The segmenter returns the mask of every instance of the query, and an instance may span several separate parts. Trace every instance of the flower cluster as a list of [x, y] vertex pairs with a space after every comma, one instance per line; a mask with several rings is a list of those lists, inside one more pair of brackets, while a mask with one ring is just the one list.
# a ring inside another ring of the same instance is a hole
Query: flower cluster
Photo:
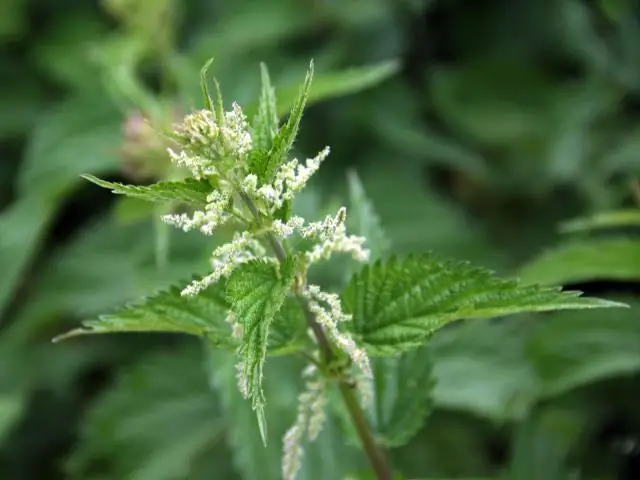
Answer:
[[205, 110], [200, 110], [186, 116], [182, 124], [175, 129], [174, 137], [181, 148], [179, 152], [169, 149], [169, 154], [176, 165], [187, 168], [196, 179], [206, 178], [212, 175], [219, 175], [239, 160], [244, 159], [252, 147], [252, 141], [246, 117], [238, 104], [234, 103], [231, 111], [225, 113], [222, 119], [217, 119], [213, 111]]
[[325, 411], [326, 402], [325, 381], [318, 373], [315, 365], [309, 365], [302, 374], [308, 378], [305, 391], [299, 395], [298, 412], [295, 423], [285, 434], [283, 444], [283, 452], [282, 471], [284, 480], [293, 480], [300, 468], [303, 451], [302, 442], [305, 434], [310, 441], [314, 441], [320, 432], [326, 418]]

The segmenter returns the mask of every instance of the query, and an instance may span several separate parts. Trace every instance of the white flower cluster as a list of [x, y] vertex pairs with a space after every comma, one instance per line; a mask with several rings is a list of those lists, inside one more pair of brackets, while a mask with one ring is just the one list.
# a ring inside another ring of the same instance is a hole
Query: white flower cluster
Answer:
[[230, 243], [224, 244], [214, 250], [211, 261], [213, 272], [199, 280], [194, 281], [182, 291], [182, 296], [192, 296], [197, 294], [222, 278], [231, 274], [238, 266], [251, 260], [261, 258], [276, 262], [275, 258], [266, 256], [266, 252], [263, 246], [247, 231], [240, 233], [236, 232], [233, 239]]
[[187, 214], [169, 214], [162, 217], [163, 221], [182, 229], [186, 232], [191, 230], [198, 229], [203, 233], [207, 235], [212, 235], [215, 229], [228, 221], [232, 217], [226, 210], [228, 204], [230, 200], [230, 196], [228, 192], [223, 192], [215, 190], [207, 196], [207, 203], [204, 211], [196, 210], [190, 218]]
[[178, 166], [188, 168], [193, 176], [198, 179], [221, 173], [221, 168], [225, 169], [231, 167], [240, 159], [245, 157], [252, 147], [252, 141], [247, 120], [239, 105], [234, 103], [231, 111], [225, 113], [223, 119], [217, 119], [214, 112], [207, 110], [200, 110], [186, 116], [182, 124], [175, 130], [174, 135], [182, 150], [178, 152], [168, 148], [168, 152], [173, 162]]
[[321, 222], [313, 222], [305, 226], [305, 221], [300, 217], [293, 217], [286, 222], [275, 220], [271, 229], [280, 236], [286, 238], [298, 232], [303, 238], [315, 239], [319, 241], [310, 252], [305, 252], [306, 260], [309, 265], [324, 259], [329, 259], [333, 253], [341, 252], [350, 254], [355, 260], [365, 262], [369, 259], [370, 252], [362, 247], [366, 240], [363, 236], [347, 235], [345, 223], [346, 217], [346, 208], [341, 207], [335, 216], [328, 216]]
[[297, 473], [300, 468], [303, 452], [303, 448], [301, 444], [305, 434], [310, 441], [314, 441], [320, 432], [326, 418], [325, 410], [326, 402], [325, 381], [318, 373], [315, 365], [309, 365], [302, 374], [308, 378], [305, 391], [299, 395], [298, 412], [295, 423], [285, 434], [283, 444], [283, 450], [282, 471], [284, 480], [294, 480]]
[[[239, 391], [246, 400], [249, 396], [249, 388], [247, 379], [244, 375], [245, 365], [241, 359], [236, 365], [236, 377]], [[232, 337], [235, 339], [241, 339], [243, 334], [243, 325], [239, 322], [236, 313], [229, 309], [225, 321], [231, 326], [232, 332]]]
[[310, 285], [302, 292], [308, 302], [310, 311], [314, 314], [317, 321], [322, 325], [339, 348], [347, 354], [358, 367], [363, 374], [368, 378], [372, 378], [372, 373], [368, 356], [364, 350], [356, 345], [355, 341], [347, 335], [339, 330], [338, 325], [339, 323], [351, 320], [351, 316], [343, 313], [340, 300], [338, 295], [321, 291], [319, 286], [314, 285]]
[[292, 200], [295, 194], [302, 190], [311, 177], [319, 168], [321, 164], [328, 156], [330, 152], [330, 147], [325, 147], [317, 156], [306, 160], [305, 165], [301, 165], [296, 158], [282, 165], [278, 170], [272, 183], [263, 185], [258, 188], [258, 178], [254, 175], [248, 175], [243, 182], [243, 188], [247, 194], [266, 203], [268, 213], [273, 213], [283, 206], [284, 202], [288, 200]]

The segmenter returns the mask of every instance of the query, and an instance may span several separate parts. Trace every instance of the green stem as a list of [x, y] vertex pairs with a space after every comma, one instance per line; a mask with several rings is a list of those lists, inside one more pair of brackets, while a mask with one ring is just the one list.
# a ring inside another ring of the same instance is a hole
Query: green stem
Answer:
[[[363, 411], [357, 399], [352, 385], [342, 378], [339, 382], [339, 389], [344, 403], [362, 444], [364, 450], [374, 470], [377, 480], [391, 480], [391, 474], [385, 452], [377, 443]], [[309, 308], [307, 299], [297, 291], [296, 296], [305, 315], [308, 326], [312, 331], [320, 349], [323, 360], [326, 364], [330, 363], [335, 357], [332, 345], [322, 327], [316, 320], [314, 315]], [[282, 245], [273, 233], [269, 231], [266, 235], [267, 241], [273, 250], [279, 262], [283, 263], [286, 259], [286, 253]], [[239, 196], [257, 221], [260, 222], [261, 216], [254, 203], [243, 191]]]

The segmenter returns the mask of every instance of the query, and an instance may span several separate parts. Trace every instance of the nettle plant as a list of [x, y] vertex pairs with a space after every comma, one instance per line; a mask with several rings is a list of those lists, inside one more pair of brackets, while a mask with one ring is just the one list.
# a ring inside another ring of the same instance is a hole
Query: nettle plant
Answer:
[[[377, 479], [389, 480], [393, 474], [384, 448], [404, 444], [424, 425], [433, 384], [427, 356], [418, 355], [434, 331], [456, 320], [489, 318], [525, 312], [623, 306], [611, 301], [580, 297], [580, 293], [537, 286], [521, 286], [517, 281], [499, 279], [490, 272], [458, 261], [442, 260], [429, 253], [371, 261], [366, 237], [348, 234], [345, 224], [348, 212], [344, 207], [323, 219], [310, 221], [292, 214], [296, 196], [329, 155], [329, 147], [304, 162], [289, 158], [311, 86], [313, 62], [285, 123], [278, 119], [275, 94], [266, 67], [262, 66], [262, 85], [257, 111], [250, 124], [238, 103], [225, 112], [218, 82], [214, 100], [210, 96], [206, 78], [208, 63], [201, 72], [205, 108], [187, 115], [170, 136], [175, 146], [168, 151], [174, 164], [185, 171], [186, 179], [144, 186], [122, 185], [86, 176], [91, 181], [114, 192], [156, 202], [180, 203], [189, 208], [188, 213], [170, 213], [162, 220], [185, 231], [198, 231], [211, 237], [221, 230], [233, 232], [231, 240], [212, 249], [210, 274], [153, 295], [57, 338], [93, 333], [148, 331], [180, 332], [201, 337], [213, 348], [228, 349], [237, 353], [237, 386], [256, 412], [257, 427], [266, 443], [265, 395], [262, 388], [263, 366], [269, 355], [296, 355], [305, 357], [308, 366], [301, 372], [307, 387], [299, 396], [297, 419], [283, 438], [282, 478], [294, 479], [302, 463], [303, 443], [316, 439], [329, 411], [339, 417], [360, 442]], [[364, 265], [338, 294], [308, 282], [308, 274], [316, 264], [337, 254], [346, 254]]]

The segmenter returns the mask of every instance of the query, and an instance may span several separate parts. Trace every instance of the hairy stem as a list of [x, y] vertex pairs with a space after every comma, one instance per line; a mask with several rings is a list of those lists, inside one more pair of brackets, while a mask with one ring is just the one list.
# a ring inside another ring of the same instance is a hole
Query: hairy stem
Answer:
[[[356, 430], [366, 454], [376, 475], [377, 480], [388, 480], [392, 478], [385, 451], [377, 444], [373, 432], [359, 403], [352, 385], [342, 378], [339, 382], [339, 390], [352, 422]], [[314, 315], [309, 308], [307, 299], [299, 293], [295, 293], [305, 315], [308, 326], [312, 331], [319, 346], [324, 363], [328, 365], [335, 357], [332, 345], [322, 327], [316, 320]], [[286, 253], [281, 243], [273, 233], [269, 232], [266, 236], [267, 240], [279, 262], [283, 263], [286, 259]], [[240, 197], [257, 221], [260, 221], [260, 215], [253, 201], [245, 194], [241, 192]]]

